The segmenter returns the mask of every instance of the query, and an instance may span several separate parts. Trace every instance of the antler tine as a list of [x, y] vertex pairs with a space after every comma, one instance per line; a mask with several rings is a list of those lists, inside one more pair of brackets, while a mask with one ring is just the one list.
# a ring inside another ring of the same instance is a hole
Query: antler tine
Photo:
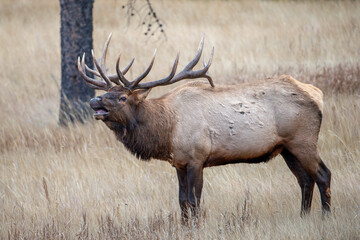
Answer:
[[203, 59], [203, 64], [206, 69], [207, 66], [207, 72], [206, 70], [205, 75], [204, 78], [205, 76], [208, 80], [211, 86], [214, 87], [214, 84], [211, 77], [208, 73], [208, 70], [212, 62], [212, 60], [214, 52], [214, 47], [213, 47], [211, 55], [209, 59], [209, 61], [207, 65], [206, 66], [205, 55]]
[[173, 78], [169, 83], [170, 84], [176, 82], [185, 78], [192, 79], [202, 77], [207, 78], [211, 86], [214, 87], [214, 85], [212, 79], [207, 73], [207, 72], [210, 67], [211, 66], [214, 53], [214, 48], [213, 46], [212, 51], [208, 62], [205, 66], [205, 57], [203, 64], [204, 64], [204, 68], [200, 70], [190, 72], [184, 71], [185, 69], [180, 73]]
[[90, 82], [84, 81], [87, 86], [94, 89], [99, 90], [105, 90], [105, 91], [108, 89], [101, 87], [99, 87], [95, 85], [88, 83]]
[[[192, 60], [190, 64], [189, 64], [179, 73], [172, 79], [167, 83], [170, 84], [171, 84], [186, 78], [191, 79], [198, 78], [202, 77], [207, 78], [211, 86], [214, 87], [213, 81], [212, 80], [210, 76], [206, 74], [211, 65], [214, 53], [214, 48], [213, 46], [212, 50], [208, 63], [203, 69], [196, 71], [192, 71], [192, 67], [194, 67], [191, 65], [194, 60], [197, 60], [196, 64], [197, 63], [199, 59], [198, 58], [198, 52], [196, 57]], [[203, 43], [203, 38], [200, 44], [201, 46]], [[190, 65], [190, 69], [189, 67]]]
[[89, 72], [95, 75], [100, 78], [101, 76], [98, 72], [92, 69], [86, 65], [85, 64], [85, 69]]
[[107, 88], [111, 88], [112, 86], [112, 85], [109, 78], [106, 75], [101, 67], [97, 61], [93, 50], [92, 51], [92, 56], [96, 67], [98, 71], [101, 76], [105, 81], [107, 86], [109, 87]]
[[107, 85], [103, 82], [98, 81], [92, 78], [87, 76], [85, 70], [85, 65], [86, 67], [85, 60], [85, 52], [82, 57], [81, 64], [80, 61], [80, 57], [78, 57], [78, 69], [80, 73], [80, 74], [83, 78], [84, 79], [86, 84], [90, 87], [96, 89], [102, 90], [106, 90], [108, 89]]
[[[116, 75], [112, 75], [108, 76], [110, 80], [111, 81], [119, 85], [120, 85], [120, 82], [118, 80], [120, 79], [121, 80], [118, 75], [119, 74], [114, 74]], [[123, 76], [124, 75], [128, 72], [128, 71], [134, 62], [135, 58], [133, 58], [127, 66], [121, 71]]]
[[[130, 84], [130, 82], [126, 79], [121, 71], [120, 72], [119, 65], [121, 55], [119, 55], [119, 56], [116, 63], [116, 69], [118, 80], [119, 78], [122, 83], [123, 83], [125, 87], [128, 87]], [[135, 59], [133, 59], [127, 67], [132, 65], [132, 64], [134, 60]], [[127, 72], [126, 70], [125, 74]]]
[[112, 32], [111, 32], [108, 37], [105, 43], [103, 51], [101, 56], [100, 63], [101, 68], [105, 70], [103, 71], [106, 71], [106, 60], [107, 50], [112, 36]]
[[135, 58], [133, 58], [127, 66], [123, 69], [122, 74], [125, 75], [131, 67], [134, 62]]
[[171, 80], [174, 76], [175, 75], [178, 64], [179, 58], [179, 53], [178, 53], [175, 60], [170, 74], [166, 77], [162, 79], [156, 81], [144, 83], [136, 85], [134, 89], [141, 88], [151, 88], [157, 86], [164, 85]]
[[[100, 59], [100, 64], [101, 68], [105, 70], [106, 72], [106, 59], [107, 51], [112, 35], [112, 33], [110, 33], [107, 39], [105, 45], [104, 43], [104, 47], [102, 55]], [[85, 66], [86, 70], [97, 76], [97, 77], [101, 78], [101, 76], [98, 72], [93, 69], [89, 68], [86, 64]], [[112, 80], [111, 77], [113, 77], [114, 76], [109, 76], [110, 78], [110, 80]], [[95, 62], [93, 59], [94, 64], [95, 66]], [[116, 78], [116, 75], [115, 76]]]
[[204, 33], [201, 38], [197, 52], [194, 58], [184, 69], [184, 70], [186, 69], [191, 70], [198, 62], [201, 56], [203, 50], [204, 42]]
[[[120, 83], [118, 75], [111, 75], [107, 77], [109, 78], [109, 80], [114, 83], [118, 85], [121, 85], [121, 83]], [[86, 70], [90, 72], [100, 78], [101, 78], [101, 75], [96, 71], [90, 68], [86, 65], [85, 66]], [[126, 68], [122, 71], [124, 75], [125, 74], [128, 70], [128, 68]]]
[[158, 49], [155, 49], [152, 59], [149, 66], [148, 67], [145, 71], [144, 73], [139, 76], [133, 81], [130, 83], [129, 88], [133, 88], [142, 80], [148, 75], [153, 65], [155, 58], [157, 50]]

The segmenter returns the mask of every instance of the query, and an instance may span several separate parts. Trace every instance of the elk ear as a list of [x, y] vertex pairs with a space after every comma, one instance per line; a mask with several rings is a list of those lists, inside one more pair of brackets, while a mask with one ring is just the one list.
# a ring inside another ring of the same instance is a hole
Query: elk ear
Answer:
[[139, 102], [143, 101], [146, 97], [147, 97], [151, 90], [151, 88], [147, 89], [143, 89], [135, 90], [133, 93], [133, 97], [134, 95]]

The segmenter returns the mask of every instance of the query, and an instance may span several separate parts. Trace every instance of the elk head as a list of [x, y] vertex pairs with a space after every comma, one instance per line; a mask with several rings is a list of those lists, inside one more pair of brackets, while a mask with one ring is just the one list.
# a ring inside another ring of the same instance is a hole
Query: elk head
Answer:
[[[144, 101], [150, 91], [154, 87], [168, 85], [184, 79], [207, 78], [212, 87], [214, 87], [211, 77], [207, 73], [212, 61], [214, 51], [213, 47], [208, 63], [206, 65], [204, 57], [204, 68], [193, 72], [193, 67], [198, 63], [203, 49], [204, 41], [204, 36], [202, 36], [197, 53], [193, 60], [179, 73], [175, 75], [179, 59], [179, 53], [177, 55], [171, 71], [169, 75], [162, 79], [150, 82], [140, 83], [149, 73], [153, 65], [155, 59], [156, 49], [149, 65], [145, 71], [133, 81], [126, 79], [124, 75], [128, 72], [134, 61], [134, 59], [121, 71], [119, 67], [120, 55], [116, 63], [116, 75], [107, 75], [105, 63], [107, 50], [112, 34], [110, 34], [105, 44], [102, 56], [99, 63], [96, 59], [93, 50], [92, 53], [93, 60], [97, 70], [89, 68], [84, 62], [85, 53], [80, 62], [80, 56], [78, 59], [78, 70], [88, 86], [94, 89], [105, 90], [107, 93], [90, 100], [90, 105], [95, 112], [94, 117], [98, 120], [102, 120], [105, 122], [116, 122], [125, 125], [130, 122], [132, 122], [139, 104]], [[101, 79], [97, 80], [86, 75], [86, 71], [90, 72]], [[113, 87], [112, 83], [116, 84]]]

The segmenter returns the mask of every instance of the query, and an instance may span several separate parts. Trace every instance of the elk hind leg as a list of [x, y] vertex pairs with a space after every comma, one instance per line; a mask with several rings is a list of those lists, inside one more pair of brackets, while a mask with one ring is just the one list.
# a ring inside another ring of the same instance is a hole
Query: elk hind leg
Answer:
[[321, 159], [317, 153], [316, 154], [316, 155], [311, 157], [307, 156], [307, 158], [304, 158], [304, 162], [301, 163], [302, 165], [309, 173], [315, 181], [318, 187], [320, 194], [322, 206], [322, 211], [323, 215], [330, 213], [331, 199], [330, 183], [331, 181], [331, 172], [326, 166]]
[[330, 213], [331, 199], [330, 183], [331, 179], [331, 172], [326, 166], [320, 158], [319, 167], [318, 169], [314, 175], [315, 180], [320, 192], [321, 199], [322, 205], [322, 209], [323, 215]]
[[302, 197], [301, 204], [301, 215], [302, 217], [306, 215], [310, 212], [315, 182], [311, 175], [302, 167], [298, 159], [290, 152], [286, 149], [284, 149], [281, 154], [283, 157], [287, 165], [292, 172], [296, 177], [300, 186], [301, 190]]
[[317, 152], [316, 147], [309, 147], [309, 145], [303, 145], [303, 148], [299, 148], [299, 144], [297, 149], [294, 148], [291, 152], [299, 161], [301, 165], [312, 177], [315, 181], [318, 187], [320, 193], [322, 206], [322, 210], [323, 214], [330, 213], [331, 199], [330, 183], [331, 181], [331, 172], [326, 166], [321, 159]]

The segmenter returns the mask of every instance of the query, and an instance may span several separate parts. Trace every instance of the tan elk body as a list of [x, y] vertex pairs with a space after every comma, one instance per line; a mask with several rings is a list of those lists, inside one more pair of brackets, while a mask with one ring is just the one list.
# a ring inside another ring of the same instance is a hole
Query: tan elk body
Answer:
[[[108, 37], [100, 65], [93, 56], [98, 72], [87, 67], [84, 63], [84, 58], [78, 61], [79, 71], [88, 85], [92, 88], [106, 90], [105, 94], [91, 100], [90, 105], [95, 111], [94, 118], [104, 121], [122, 143], [135, 155], [145, 160], [154, 158], [168, 161], [176, 168], [179, 182], [179, 200], [183, 220], [188, 220], [188, 209], [196, 216], [199, 208], [203, 181], [203, 168], [208, 167], [236, 163], [256, 163], [265, 162], [280, 153], [290, 169], [297, 178], [302, 192], [301, 214], [310, 212], [313, 189], [316, 182], [320, 191], [323, 210], [324, 213], [330, 211], [330, 184], [331, 172], [322, 161], [317, 150], [317, 144], [322, 118], [322, 92], [312, 85], [302, 83], [289, 76], [257, 82], [215, 87], [211, 78], [207, 73], [212, 61], [213, 51], [208, 63], [204, 63], [204, 68], [197, 71], [192, 70], [199, 60], [203, 46], [203, 38], [195, 58], [179, 74], [175, 75], [178, 62], [178, 55], [168, 77], [153, 82], [139, 83], [150, 71], [154, 61], [154, 57], [146, 72], [131, 82], [124, 77], [133, 61], [122, 71], [119, 70], [119, 58], [116, 65], [117, 74], [109, 76], [105, 73], [105, 61], [107, 48], [111, 37]], [[153, 99], [145, 99], [152, 87], [167, 85], [185, 79], [201, 78], [207, 78], [208, 82], [201, 81], [191, 82], [180, 86], [159, 98]], [[102, 78], [105, 81], [98, 81], [87, 76], [86, 70]], [[113, 87], [111, 82], [116, 83]]]
[[[207, 84], [199, 82], [188, 83], [177, 88], [162, 98], [166, 104], [175, 114], [174, 135], [172, 141], [173, 157], [172, 161], [174, 166], [181, 167], [188, 165], [190, 161], [200, 165], [209, 166], [222, 165], [233, 162], [250, 162], [258, 158], [277, 155], [286, 143], [297, 140], [301, 141], [312, 136], [313, 147], [316, 152], [317, 135], [320, 123], [318, 117], [322, 110], [322, 93], [311, 85], [304, 84], [288, 76], [283, 76], [278, 79], [268, 79], [262, 82], [227, 86], [217, 86], [213, 88]], [[315, 113], [316, 119], [307, 119]], [[266, 159], [258, 159], [259, 163]], [[304, 105], [308, 105], [305, 109]]]

